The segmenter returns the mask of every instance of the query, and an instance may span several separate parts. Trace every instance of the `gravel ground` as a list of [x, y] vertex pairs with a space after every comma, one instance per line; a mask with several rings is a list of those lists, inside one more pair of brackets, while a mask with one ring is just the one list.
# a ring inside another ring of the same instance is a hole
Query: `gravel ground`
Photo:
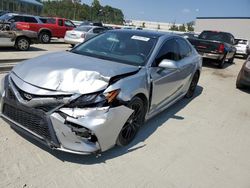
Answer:
[[152, 187], [179, 188], [250, 188], [250, 113], [249, 109], [250, 101], [249, 91], [240, 91], [235, 88], [236, 77], [244, 61], [236, 58], [235, 63], [222, 70], [209, 66], [204, 67], [195, 97], [191, 100], [182, 100], [164, 112], [150, 120], [142, 128], [133, 143], [124, 148], [116, 147], [104, 153], [98, 158], [94, 156], [79, 156], [50, 150], [34, 141], [19, 134], [9, 127], [7, 123], [0, 119], [0, 187], [51, 187], [55, 188], [68, 187]]

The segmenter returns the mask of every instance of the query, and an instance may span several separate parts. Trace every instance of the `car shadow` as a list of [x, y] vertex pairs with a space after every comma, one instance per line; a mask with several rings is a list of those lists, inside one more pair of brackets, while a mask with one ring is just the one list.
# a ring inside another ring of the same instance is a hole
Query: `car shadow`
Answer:
[[239, 89], [239, 90], [248, 94], [250, 94], [250, 86], [248, 89], [247, 87], [245, 88]]
[[0, 47], [0, 52], [14, 52], [21, 53], [25, 52], [40, 51], [48, 51], [45, 49], [39, 48], [32, 46], [30, 46], [29, 50], [25, 51], [20, 51], [16, 49], [13, 47]]
[[[219, 68], [217, 63], [215, 61], [208, 59], [203, 59], [203, 66], [209, 68], [221, 69], [222, 68]], [[231, 63], [226, 62], [223, 68], [222, 69], [226, 69], [228, 67], [235, 65], [235, 62]]]
[[244, 60], [248, 59], [243, 56], [241, 55], [236, 55], [235, 58], [243, 60]]
[[162, 126], [166, 126], [166, 122], [170, 119], [176, 119], [182, 121], [186, 118], [181, 116], [175, 115], [197, 97], [201, 95], [203, 91], [203, 87], [197, 85], [197, 89], [193, 98], [189, 99], [183, 99], [179, 101], [172, 106], [168, 109], [160, 113], [146, 122], [141, 128], [136, 137], [128, 146], [122, 147], [115, 146], [109, 150], [104, 152], [100, 154], [82, 155], [73, 154], [55, 150], [51, 150], [46, 146], [13, 128], [19, 135], [23, 137], [30, 142], [40, 148], [46, 151], [58, 159], [64, 162], [66, 161], [69, 162], [88, 165], [100, 163], [104, 163], [108, 160], [121, 156], [140, 149], [147, 146], [144, 141], [152, 135], [158, 128]]

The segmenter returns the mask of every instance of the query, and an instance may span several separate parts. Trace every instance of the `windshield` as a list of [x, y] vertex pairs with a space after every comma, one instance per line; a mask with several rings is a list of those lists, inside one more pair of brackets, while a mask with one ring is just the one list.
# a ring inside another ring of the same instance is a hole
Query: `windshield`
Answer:
[[73, 53], [75, 53], [89, 56], [108, 60], [115, 61], [115, 62], [128, 64], [130, 65], [141, 66], [145, 65], [146, 61], [149, 57], [156, 43], [156, 39], [154, 38], [147, 37], [136, 34], [123, 32], [107, 32], [89, 40], [72, 50]]
[[199, 37], [201, 39], [208, 40], [212, 40], [216, 41], [225, 42], [231, 44], [232, 42], [229, 36], [228, 35], [228, 34], [220, 32], [204, 31], [206, 32], [202, 32]]
[[74, 29], [76, 31], [81, 31], [88, 32], [91, 28], [92, 27], [81, 26]]

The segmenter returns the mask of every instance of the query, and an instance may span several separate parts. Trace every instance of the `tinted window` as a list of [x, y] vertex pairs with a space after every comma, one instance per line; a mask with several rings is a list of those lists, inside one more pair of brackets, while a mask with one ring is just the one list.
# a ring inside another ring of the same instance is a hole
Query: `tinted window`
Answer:
[[156, 61], [156, 65], [158, 65], [162, 60], [166, 59], [176, 61], [180, 60], [179, 59], [178, 47], [176, 42], [175, 39], [171, 39], [167, 41], [166, 41], [162, 47], [161, 48], [157, 56]]
[[63, 26], [63, 20], [59, 19], [58, 21], [58, 25], [61, 26]]
[[190, 55], [192, 50], [190, 46], [185, 40], [181, 39], [177, 39], [178, 46], [179, 48], [180, 58], [182, 59], [189, 56]]
[[97, 36], [97, 37], [91, 39], [72, 50], [73, 53], [75, 53], [84, 55], [113, 61], [118, 63], [122, 63], [139, 66], [145, 65], [146, 62], [152, 51], [156, 43], [156, 39], [145, 36], [136, 35], [132, 33], [114, 32], [108, 32]]
[[33, 17], [24, 17], [24, 21], [30, 23], [37, 23], [37, 20]]
[[14, 20], [14, 22], [24, 22], [24, 18], [21, 16], [15, 16], [9, 20]]
[[65, 20], [65, 26], [68, 27], [75, 27], [75, 26], [71, 21], [67, 20]]

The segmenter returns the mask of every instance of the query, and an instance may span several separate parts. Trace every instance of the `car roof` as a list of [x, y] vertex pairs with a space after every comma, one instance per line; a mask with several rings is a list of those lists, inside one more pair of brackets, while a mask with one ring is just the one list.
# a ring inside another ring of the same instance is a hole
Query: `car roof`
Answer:
[[111, 30], [108, 32], [118, 32], [132, 34], [141, 36], [146, 37], [155, 38], [159, 38], [163, 36], [179, 36], [177, 35], [172, 33], [164, 32], [157, 31], [145, 30], [132, 30], [120, 29], [118, 30]]

